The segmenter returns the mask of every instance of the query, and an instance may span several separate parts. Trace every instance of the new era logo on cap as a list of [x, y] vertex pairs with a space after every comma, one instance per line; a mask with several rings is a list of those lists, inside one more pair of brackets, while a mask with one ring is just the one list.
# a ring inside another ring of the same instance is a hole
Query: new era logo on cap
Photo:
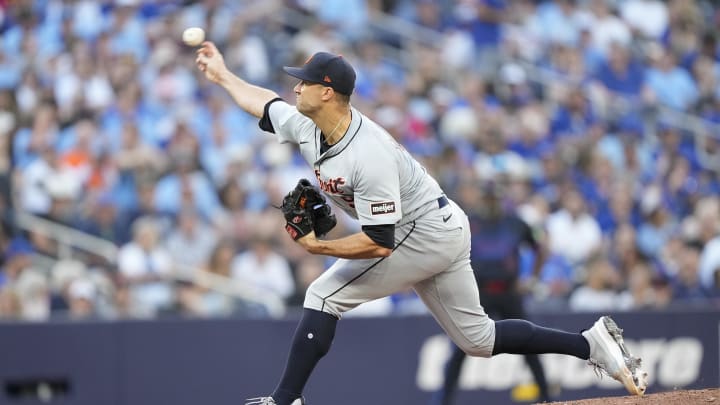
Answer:
[[318, 52], [311, 56], [302, 67], [284, 67], [285, 71], [292, 76], [308, 82], [322, 84], [333, 89], [342, 94], [349, 95], [353, 93], [356, 76], [354, 69], [342, 56], [326, 52]]

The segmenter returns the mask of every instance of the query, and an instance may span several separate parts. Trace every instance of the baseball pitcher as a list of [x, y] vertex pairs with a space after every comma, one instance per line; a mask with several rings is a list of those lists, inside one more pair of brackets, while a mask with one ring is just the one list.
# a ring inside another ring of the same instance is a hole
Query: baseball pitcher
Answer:
[[212, 42], [204, 42], [197, 52], [196, 64], [209, 80], [223, 87], [241, 108], [258, 118], [261, 129], [276, 135], [279, 141], [296, 144], [305, 160], [313, 167], [319, 187], [327, 198], [360, 222], [361, 232], [333, 240], [319, 239], [313, 222], [333, 223], [321, 201], [310, 201], [302, 183], [282, 201], [288, 234], [309, 253], [338, 257], [337, 261], [307, 289], [302, 316], [293, 339], [284, 373], [271, 396], [251, 399], [247, 404], [286, 405], [305, 403], [302, 392], [317, 362], [329, 351], [338, 321], [344, 312], [364, 303], [410, 287], [414, 289], [455, 344], [469, 355], [487, 357], [502, 353], [532, 354], [561, 353], [585, 359], [625, 385], [629, 392], [640, 395], [645, 391], [644, 374], [623, 343], [621, 331], [609, 317], [602, 317], [589, 329], [579, 334], [541, 327], [524, 320], [504, 320], [495, 322], [483, 311], [470, 262], [470, 230], [467, 217], [460, 207], [446, 197], [438, 184], [416, 160], [381, 127], [353, 107], [349, 101], [355, 85], [355, 71], [344, 57], [324, 52], [315, 53], [300, 67], [284, 67], [285, 72], [296, 78], [294, 106], [283, 100], [274, 91], [249, 84], [228, 70], [221, 54]]

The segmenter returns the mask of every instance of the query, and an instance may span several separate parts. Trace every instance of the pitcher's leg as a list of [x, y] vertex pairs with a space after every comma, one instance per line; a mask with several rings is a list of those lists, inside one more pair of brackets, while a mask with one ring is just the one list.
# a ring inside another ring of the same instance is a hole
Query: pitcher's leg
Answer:
[[373, 280], [378, 277], [376, 272], [381, 271], [384, 265], [382, 258], [373, 260], [359, 260], [355, 261], [339, 260], [329, 269], [311, 284], [307, 291], [303, 314], [295, 333], [282, 377], [272, 396], [278, 405], [288, 405], [301, 396], [303, 389], [320, 359], [328, 352], [335, 334], [336, 324], [342, 313], [370, 299], [368, 295], [372, 291], [383, 293], [377, 289], [372, 289]]
[[[541, 402], [550, 402], [550, 398], [548, 385], [543, 366], [540, 360], [539, 355], [535, 354], [524, 354], [525, 361], [529, 368], [539, 389], [539, 395], [538, 400]], [[515, 291], [508, 291], [503, 295], [504, 301], [502, 319], [527, 319], [527, 315], [524, 308], [523, 296]]]
[[472, 270], [468, 264], [449, 269], [414, 285], [415, 290], [443, 329], [456, 345], [466, 353], [473, 356], [488, 357], [492, 355], [495, 338], [495, 329], [494, 322], [488, 317], [480, 303], [478, 290]]
[[301, 397], [303, 389], [318, 361], [329, 351], [335, 332], [337, 320], [333, 315], [310, 309], [304, 309], [303, 315], [295, 332], [285, 368], [280, 382], [272, 395], [273, 399], [279, 405], [291, 404], [294, 400]]
[[469, 355], [487, 357], [501, 353], [524, 354], [558, 353], [571, 355], [584, 359], [589, 359], [590, 348], [586, 339], [579, 333], [570, 333], [554, 329], [541, 327], [527, 321], [514, 319], [493, 322], [486, 314], [480, 303], [479, 295], [472, 270], [467, 262], [460, 264], [419, 283], [413, 286], [439, 323], [454, 342]]
[[572, 333], [536, 325], [528, 321], [516, 319], [493, 321], [487, 316], [481, 306], [471, 269], [467, 265], [467, 269], [450, 269], [415, 285], [416, 290], [445, 331], [458, 346], [469, 355], [487, 357], [501, 353], [520, 354], [532, 354], [555, 353], [571, 355], [589, 361], [623, 384], [632, 395], [643, 395], [647, 385], [647, 373], [640, 368], [640, 360], [632, 356], [625, 346], [622, 337], [622, 330], [608, 316], [601, 317], [591, 328], [580, 333]]
[[572, 333], [550, 328], [541, 327], [525, 320], [515, 319], [495, 321], [495, 330], [496, 334], [495, 343], [492, 355], [503, 353], [516, 354], [532, 354], [555, 353], [570, 355], [587, 360], [590, 354], [590, 347], [588, 341], [579, 333]]
[[386, 258], [362, 260], [339, 260], [312, 283], [306, 292], [303, 315], [293, 339], [285, 370], [280, 382], [272, 396], [278, 405], [288, 405], [301, 396], [304, 387], [318, 361], [329, 351], [335, 332], [337, 321], [343, 313], [365, 302], [391, 294], [415, 283], [419, 273], [407, 271], [391, 271], [401, 267], [396, 263], [405, 264], [404, 269], [412, 262], [404, 251], [397, 251], [390, 257]]
[[540, 326], [526, 320], [525, 312], [522, 306], [522, 298], [518, 295], [512, 296], [508, 295], [506, 305], [508, 310], [502, 315], [506, 319], [495, 321], [496, 334], [495, 345], [493, 355], [501, 353], [520, 354], [534, 354], [553, 353], [568, 354], [583, 359], [589, 359], [590, 349], [587, 340], [579, 333], [572, 333]]

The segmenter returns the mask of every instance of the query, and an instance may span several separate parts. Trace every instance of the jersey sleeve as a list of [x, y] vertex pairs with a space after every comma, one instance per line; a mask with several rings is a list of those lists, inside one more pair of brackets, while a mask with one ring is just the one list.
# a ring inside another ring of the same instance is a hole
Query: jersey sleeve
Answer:
[[394, 242], [394, 232], [395, 228], [394, 224], [383, 224], [381, 225], [370, 225], [362, 226], [361, 228], [364, 233], [377, 244], [386, 248], [393, 249], [395, 245]]
[[354, 196], [354, 203], [360, 224], [364, 226], [368, 225], [395, 224], [402, 218], [401, 202], [398, 165], [391, 152], [386, 149], [376, 148], [372, 152], [372, 156], [368, 156], [360, 161], [360, 165], [355, 172], [354, 181], [355, 185]]
[[293, 106], [279, 98], [275, 98], [267, 103], [264, 109], [264, 113], [259, 122], [259, 127], [265, 131], [275, 133], [281, 143], [289, 142], [294, 143], [298, 143], [304, 138], [314, 135], [315, 131], [315, 124], [307, 117], [303, 115]]

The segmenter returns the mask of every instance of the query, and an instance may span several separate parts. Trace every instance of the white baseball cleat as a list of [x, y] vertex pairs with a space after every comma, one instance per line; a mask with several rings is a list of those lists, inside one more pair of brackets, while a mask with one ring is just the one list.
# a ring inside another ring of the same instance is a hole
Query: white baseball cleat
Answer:
[[647, 385], [647, 373], [641, 369], [641, 359], [632, 356], [625, 346], [622, 335], [623, 330], [608, 316], [601, 316], [591, 328], [581, 333], [590, 345], [590, 357], [588, 361], [591, 365], [595, 366], [596, 370], [600, 370], [623, 384], [630, 394], [641, 396], [645, 392]]
[[[251, 398], [247, 399], [245, 405], [277, 405], [275, 401], [272, 397], [258, 397], [256, 398]], [[303, 398], [299, 398], [294, 401], [291, 405], [306, 405], [306, 404]]]

